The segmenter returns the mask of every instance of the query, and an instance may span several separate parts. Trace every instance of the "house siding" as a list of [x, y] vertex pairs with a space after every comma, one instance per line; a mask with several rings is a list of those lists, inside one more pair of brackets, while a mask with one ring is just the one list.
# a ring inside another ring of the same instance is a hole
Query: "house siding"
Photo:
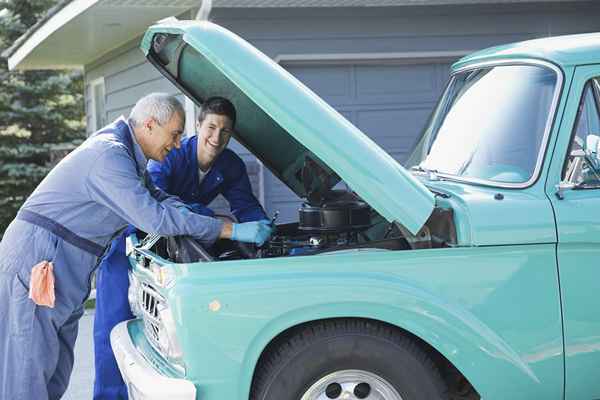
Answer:
[[[406, 59], [406, 54], [471, 51], [498, 44], [552, 35], [600, 31], [600, 4], [593, 2], [559, 3], [555, 2], [539, 3], [532, 4], [507, 4], [417, 7], [250, 9], [218, 8], [212, 11], [211, 20], [235, 32], [274, 59], [287, 55], [311, 55], [309, 63], [293, 57], [288, 61], [283, 57], [281, 64], [331, 104], [401, 162], [405, 160], [411, 147], [443, 88], [452, 59]], [[138, 98], [152, 91], [177, 93], [177, 89], [146, 62], [138, 46], [139, 38], [86, 67], [86, 83], [103, 76], [105, 80], [107, 120], [111, 120], [122, 114], [127, 114]], [[247, 161], [253, 183], [264, 182], [264, 186], [254, 190], [265, 193], [265, 205], [269, 213], [282, 209], [282, 220], [293, 220], [299, 200], [268, 172], [263, 172], [256, 160], [239, 144], [232, 142], [231, 147]], [[393, 55], [389, 58], [360, 60], [360, 53]], [[86, 90], [86, 109], [89, 110], [89, 90]], [[393, 54], [403, 55], [394, 59]], [[352, 59], [343, 59], [352, 54]]]

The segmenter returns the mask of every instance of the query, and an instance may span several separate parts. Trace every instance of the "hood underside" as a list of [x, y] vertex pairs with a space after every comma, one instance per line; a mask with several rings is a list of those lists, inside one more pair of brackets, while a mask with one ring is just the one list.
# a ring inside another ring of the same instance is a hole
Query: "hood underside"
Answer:
[[380, 214], [390, 222], [398, 222], [414, 234], [421, 228], [433, 210], [435, 201], [431, 192], [369, 138], [310, 90], [280, 66], [241, 38], [219, 26], [205, 21], [178, 21], [174, 19], [149, 28], [140, 46], [151, 63], [199, 106], [209, 96], [224, 96], [236, 106], [237, 118], [234, 137], [258, 158], [280, 179], [300, 197], [319, 202], [341, 179]]

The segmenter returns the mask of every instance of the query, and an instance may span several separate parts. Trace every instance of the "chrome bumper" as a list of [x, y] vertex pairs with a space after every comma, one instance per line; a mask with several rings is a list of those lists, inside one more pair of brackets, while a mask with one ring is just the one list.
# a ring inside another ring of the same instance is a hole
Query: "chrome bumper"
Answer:
[[128, 389], [129, 398], [132, 400], [160, 400], [164, 399], [179, 400], [196, 400], [196, 387], [189, 381], [182, 379], [170, 378], [160, 374], [155, 370], [153, 366], [146, 361], [138, 351], [131, 340], [127, 326], [129, 321], [124, 321], [115, 326], [111, 332], [110, 337], [111, 344], [116, 360], [124, 381]]

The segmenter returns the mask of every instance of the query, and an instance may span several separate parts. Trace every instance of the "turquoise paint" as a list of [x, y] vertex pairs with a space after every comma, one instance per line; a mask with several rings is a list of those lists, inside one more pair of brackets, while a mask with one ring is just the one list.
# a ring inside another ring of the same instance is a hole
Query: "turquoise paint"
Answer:
[[[463, 372], [486, 398], [559, 398], [562, 391], [562, 339], [554, 245], [541, 245], [389, 252], [358, 252], [347, 254], [300, 257], [281, 259], [251, 260], [177, 266], [178, 280], [169, 295], [175, 314], [188, 368], [188, 377], [198, 383], [207, 398], [246, 398], [255, 364], [264, 346], [281, 331], [305, 321], [335, 317], [359, 317], [377, 319], [397, 325], [422, 338], [441, 352]], [[219, 312], [211, 312], [207, 305], [217, 299], [223, 305]]]
[[[553, 212], [542, 185], [538, 185], [527, 189], [516, 190], [473, 185], [448, 181], [428, 181], [422, 177], [424, 183], [433, 190], [448, 195], [448, 198], [438, 198], [438, 205], [454, 210], [459, 246], [484, 246], [495, 245], [556, 243], [556, 233]], [[502, 200], [495, 199], [497, 195], [501, 195]]]
[[[142, 47], [147, 53], [152, 35], [158, 31], [180, 34], [285, 130], [341, 176], [385, 217], [416, 228], [427, 212], [414, 218], [409, 216], [425, 185], [450, 197], [436, 197], [436, 206], [453, 209], [458, 238], [457, 248], [407, 251], [350, 251], [314, 256], [171, 265], [177, 281], [170, 289], [158, 288], [172, 307], [187, 366], [187, 378], [197, 384], [199, 400], [247, 399], [256, 362], [267, 344], [284, 330], [298, 324], [324, 318], [351, 317], [377, 319], [398, 326], [418, 336], [442, 353], [463, 373], [485, 399], [564, 399], [583, 399], [600, 398], [600, 387], [595, 373], [600, 362], [600, 317], [595, 296], [599, 291], [597, 265], [600, 242], [599, 191], [569, 191], [561, 201], [554, 196], [584, 81], [600, 74], [598, 66], [572, 67], [597, 62], [600, 35], [581, 35], [532, 41], [478, 52], [456, 63], [454, 69], [486, 61], [544, 59], [559, 66], [563, 74], [563, 86], [539, 176], [532, 186], [522, 189], [505, 189], [421, 178], [421, 183], [380, 153], [362, 134], [288, 74], [235, 35], [213, 25], [181, 22], [153, 27], [145, 35]], [[314, 123], [330, 132], [345, 132], [350, 148], [360, 156], [367, 147], [370, 156], [350, 167], [350, 155], [337, 149], [327, 136], [311, 135], [308, 128]], [[378, 181], [366, 171], [373, 159], [387, 181]], [[134, 274], [151, 281], [153, 275], [134, 266]], [[282, 105], [276, 100], [294, 94], [294, 102]], [[386, 191], [384, 185], [396, 179], [401, 185]], [[209, 305], [217, 300], [222, 308], [212, 312]], [[398, 199], [389, 198], [394, 189]], [[404, 190], [412, 193], [408, 201]]]
[[564, 68], [573, 66], [597, 63], [599, 59], [597, 55], [600, 50], [600, 33], [589, 33], [585, 34], [568, 35], [537, 39], [509, 44], [488, 48], [471, 54], [464, 57], [453, 65], [453, 69], [457, 69], [469, 64], [477, 63], [482, 61], [506, 59], [543, 59], [554, 63]]
[[565, 398], [570, 399], [600, 399], [600, 384], [596, 372], [600, 363], [600, 312], [598, 308], [598, 295], [600, 291], [600, 283], [598, 271], [600, 255], [600, 189], [573, 190], [565, 192], [562, 201], [555, 194], [555, 187], [560, 180], [576, 118], [576, 111], [581, 100], [585, 84], [591, 79], [600, 76], [600, 65], [576, 67], [568, 98], [569, 102], [561, 124], [559, 137], [546, 189], [555, 211], [558, 231], [558, 259], [563, 307], [566, 375], [566, 383]]

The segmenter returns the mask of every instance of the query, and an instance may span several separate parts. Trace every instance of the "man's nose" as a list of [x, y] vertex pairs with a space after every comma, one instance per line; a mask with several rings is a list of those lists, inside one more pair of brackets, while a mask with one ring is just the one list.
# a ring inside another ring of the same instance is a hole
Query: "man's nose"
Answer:
[[218, 142], [218, 143], [222, 143], [225, 134], [223, 130], [216, 130], [215, 132], [215, 136]]
[[174, 145], [176, 149], [180, 149], [181, 143], [181, 135], [178, 135], [175, 140], [175, 141]]

